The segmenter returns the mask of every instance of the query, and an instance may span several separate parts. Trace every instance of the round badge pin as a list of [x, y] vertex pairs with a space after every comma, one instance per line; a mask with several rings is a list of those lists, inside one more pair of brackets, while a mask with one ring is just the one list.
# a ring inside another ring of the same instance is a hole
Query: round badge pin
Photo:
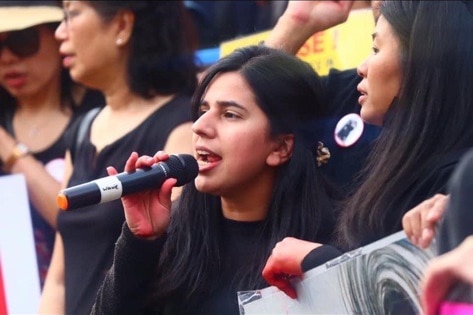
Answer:
[[363, 132], [364, 128], [364, 123], [360, 116], [356, 113], [352, 113], [346, 115], [340, 119], [335, 128], [334, 135], [335, 140], [338, 145], [342, 147], [347, 147], [351, 146], [357, 142], [360, 138]]

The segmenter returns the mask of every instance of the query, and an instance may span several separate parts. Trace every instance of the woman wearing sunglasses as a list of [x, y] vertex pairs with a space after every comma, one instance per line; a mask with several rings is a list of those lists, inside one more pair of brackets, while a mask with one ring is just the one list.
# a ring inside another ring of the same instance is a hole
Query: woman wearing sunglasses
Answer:
[[59, 1], [0, 1], [0, 175], [13, 174], [24, 174], [27, 184], [39, 272], [40, 282], [42, 286], [49, 265], [54, 241], [56, 218], [58, 211], [55, 200], [63, 176], [66, 145], [63, 135], [80, 113], [94, 104], [103, 104], [101, 94], [83, 88], [73, 83], [66, 70], [62, 68], [59, 45], [54, 36], [55, 29], [64, 16]]

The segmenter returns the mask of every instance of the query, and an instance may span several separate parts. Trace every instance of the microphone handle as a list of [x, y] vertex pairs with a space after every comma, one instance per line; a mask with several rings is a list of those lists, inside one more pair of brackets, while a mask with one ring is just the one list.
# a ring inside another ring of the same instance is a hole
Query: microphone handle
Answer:
[[101, 178], [69, 188], [62, 190], [57, 197], [57, 203], [61, 210], [66, 210], [75, 209], [95, 204], [103, 203], [119, 199], [123, 196], [140, 191], [147, 188], [158, 187], [163, 183], [168, 176], [170, 171], [168, 166], [164, 163], [158, 163], [149, 168], [143, 169], [137, 169], [133, 172], [126, 172], [120, 173], [114, 176], [109, 176]]

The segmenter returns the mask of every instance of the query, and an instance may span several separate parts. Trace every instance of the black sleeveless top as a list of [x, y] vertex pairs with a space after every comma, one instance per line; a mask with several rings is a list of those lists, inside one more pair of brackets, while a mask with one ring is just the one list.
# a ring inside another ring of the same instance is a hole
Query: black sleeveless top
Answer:
[[[73, 210], [61, 212], [58, 217], [58, 229], [63, 240], [65, 261], [65, 313], [78, 315], [90, 313], [97, 291], [103, 281], [105, 274], [112, 264], [115, 243], [121, 232], [121, 228], [125, 219], [122, 205], [120, 199], [109, 202], [85, 207]], [[183, 96], [178, 96], [152, 113], [146, 120], [133, 130], [113, 143], [105, 147], [101, 152], [97, 154], [94, 146], [90, 141], [90, 125], [87, 129], [86, 135], [80, 146], [79, 150], [71, 150], [74, 168], [73, 173], [68, 184], [69, 187], [107, 176], [106, 167], [111, 166], [115, 167], [119, 172], [123, 170], [125, 163], [132, 151], [136, 151], [140, 155], [153, 155], [159, 150], [163, 149], [169, 135], [174, 128], [191, 120], [190, 98]], [[72, 139], [76, 139], [79, 127], [79, 122], [69, 135]]]

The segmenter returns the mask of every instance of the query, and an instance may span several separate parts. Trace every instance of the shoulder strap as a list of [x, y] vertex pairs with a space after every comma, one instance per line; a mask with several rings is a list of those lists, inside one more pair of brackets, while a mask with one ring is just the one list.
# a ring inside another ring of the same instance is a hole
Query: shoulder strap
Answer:
[[82, 143], [84, 140], [89, 126], [91, 122], [101, 108], [97, 107], [90, 110], [85, 114], [79, 126], [76, 141], [75, 152], [78, 152]]

